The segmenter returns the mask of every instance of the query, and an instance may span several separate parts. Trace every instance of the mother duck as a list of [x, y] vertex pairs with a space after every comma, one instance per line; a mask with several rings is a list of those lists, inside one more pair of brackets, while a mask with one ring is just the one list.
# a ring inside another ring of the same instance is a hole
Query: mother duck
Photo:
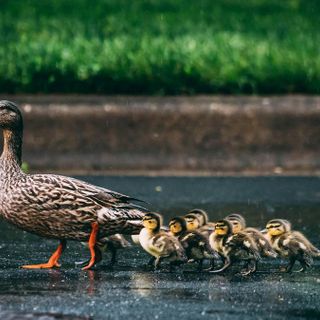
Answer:
[[26, 174], [20, 169], [21, 161], [23, 130], [23, 119], [20, 110], [13, 102], [2, 100], [0, 104], [0, 127], [3, 131], [4, 144], [0, 162], [0, 214], [9, 222], [24, 230], [46, 238], [57, 239], [61, 242], [57, 249], [52, 255], [47, 263], [22, 266], [26, 268], [51, 268], [61, 266], [58, 261], [66, 246], [67, 240], [88, 241], [91, 257], [89, 263], [82, 270], [90, 269], [101, 257], [99, 249], [99, 240], [106, 236], [118, 233], [125, 234], [139, 233], [141, 226], [141, 220], [144, 214], [140, 207], [129, 202], [134, 198], [72, 178], [53, 174]]

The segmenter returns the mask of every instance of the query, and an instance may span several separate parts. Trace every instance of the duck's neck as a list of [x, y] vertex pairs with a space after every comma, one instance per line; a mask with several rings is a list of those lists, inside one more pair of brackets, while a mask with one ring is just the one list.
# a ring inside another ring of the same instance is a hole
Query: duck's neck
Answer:
[[21, 172], [20, 166], [21, 166], [22, 142], [23, 132], [22, 128], [14, 130], [4, 129], [3, 132], [3, 136], [4, 140], [3, 147], [3, 151], [0, 160], [0, 164], [1, 174], [5, 173], [6, 174], [16, 172]]

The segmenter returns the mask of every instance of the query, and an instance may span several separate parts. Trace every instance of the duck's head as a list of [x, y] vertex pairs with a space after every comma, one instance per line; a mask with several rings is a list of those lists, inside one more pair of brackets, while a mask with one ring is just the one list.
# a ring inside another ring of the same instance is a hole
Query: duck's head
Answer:
[[2, 129], [9, 130], [15, 130], [19, 129], [22, 130], [23, 124], [22, 119], [22, 115], [19, 109], [16, 104], [10, 101], [5, 100], [1, 100], [0, 103], [0, 126]]
[[200, 226], [200, 222], [198, 216], [196, 214], [192, 214], [188, 213], [190, 214], [185, 215], [185, 217], [184, 217], [186, 221], [187, 229], [188, 230], [190, 231], [198, 229]]
[[232, 224], [229, 221], [225, 219], [223, 220], [219, 220], [215, 225], [215, 229], [214, 231], [216, 235], [222, 236], [226, 236], [232, 234], [233, 230]]
[[169, 223], [169, 227], [170, 231], [173, 235], [177, 235], [187, 230], [187, 226], [186, 221], [184, 218], [185, 217], [176, 217], [172, 219], [171, 219]]
[[232, 225], [233, 229], [233, 233], [237, 233], [241, 231], [246, 228], [246, 223], [244, 218], [242, 215], [234, 213], [235, 214], [232, 214], [228, 215], [225, 219], [229, 221]]
[[201, 209], [191, 209], [193, 210], [189, 211], [189, 214], [194, 214], [198, 217], [200, 226], [206, 225], [208, 222], [209, 221], [207, 212]]
[[146, 214], [145, 215], [142, 220], [143, 224], [144, 227], [148, 230], [152, 232], [158, 232], [160, 229], [162, 225], [162, 217], [161, 215], [156, 213], [151, 212]]
[[277, 236], [285, 233], [291, 230], [291, 224], [288, 220], [282, 219], [274, 219], [272, 220], [271, 220], [267, 223], [266, 228], [268, 235], [272, 237], [273, 236]]

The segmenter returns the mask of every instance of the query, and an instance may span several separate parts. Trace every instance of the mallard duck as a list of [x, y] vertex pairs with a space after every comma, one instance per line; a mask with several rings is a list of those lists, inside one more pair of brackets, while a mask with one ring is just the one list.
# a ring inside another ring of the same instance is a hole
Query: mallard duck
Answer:
[[280, 219], [274, 219], [267, 222], [266, 228], [270, 237], [272, 246], [277, 253], [281, 256], [285, 258], [289, 259], [289, 264], [285, 268], [281, 268], [282, 271], [291, 272], [296, 261], [299, 261], [301, 268], [297, 272], [304, 271], [312, 265], [313, 261], [313, 257], [320, 257], [320, 250], [313, 245], [301, 232], [291, 230], [291, 224], [288, 220]]
[[229, 214], [225, 219], [231, 222], [233, 229], [233, 233], [235, 234], [239, 232], [245, 232], [249, 234], [255, 242], [261, 256], [275, 258], [277, 257], [277, 253], [274, 251], [268, 238], [264, 236], [262, 232], [255, 228], [250, 227], [246, 227], [246, 221], [244, 217], [242, 215], [238, 214]]
[[214, 265], [214, 260], [219, 258], [218, 254], [210, 247], [208, 240], [206, 237], [196, 230], [188, 231], [184, 217], [176, 217], [170, 220], [169, 225], [170, 232], [179, 240], [183, 247], [185, 251], [187, 257], [189, 261], [198, 261], [198, 271], [202, 271], [203, 261], [206, 259], [210, 259], [212, 268]]
[[156, 213], [147, 213], [143, 218], [143, 224], [144, 228], [140, 231], [139, 238], [140, 243], [143, 249], [147, 252], [152, 256], [148, 264], [150, 266], [154, 263], [154, 270], [158, 269], [162, 260], [166, 260], [170, 262], [170, 270], [174, 265], [178, 265], [187, 261], [187, 257], [183, 248], [179, 241], [173, 236], [168, 233], [161, 230], [162, 222], [162, 216]]
[[66, 246], [67, 240], [88, 241], [91, 256], [89, 264], [82, 269], [86, 270], [94, 266], [97, 260], [98, 242], [107, 235], [109, 236], [117, 233], [126, 234], [139, 233], [142, 227], [141, 222], [145, 212], [138, 206], [131, 203], [134, 198], [69, 177], [50, 174], [26, 174], [20, 169], [21, 161], [23, 130], [23, 119], [20, 110], [13, 102], [2, 100], [0, 104], [0, 126], [3, 131], [4, 143], [3, 150], [0, 160], [0, 211], [3, 218], [11, 223], [24, 230], [40, 236], [59, 240], [60, 244], [47, 263], [22, 266], [26, 268], [51, 268], [60, 266], [58, 261]]
[[241, 232], [236, 233], [238, 234], [233, 234], [232, 227], [231, 223], [227, 220], [219, 220], [215, 225], [215, 231], [210, 235], [209, 240], [210, 246], [224, 257], [224, 266], [217, 270], [213, 270], [210, 272], [217, 273], [222, 272], [228, 268], [236, 261], [246, 261], [246, 268], [240, 272], [243, 275], [248, 275], [256, 271], [257, 262], [260, 258], [259, 252], [257, 247], [255, 243], [251, 237], [247, 233]]
[[208, 215], [206, 211], [202, 209], [196, 209], [198, 208], [190, 210], [188, 214], [194, 214], [198, 217], [199, 223], [199, 228], [198, 228], [201, 233], [206, 236], [209, 237], [210, 233], [214, 231], [214, 226], [216, 225], [212, 222], [209, 222], [209, 220]]

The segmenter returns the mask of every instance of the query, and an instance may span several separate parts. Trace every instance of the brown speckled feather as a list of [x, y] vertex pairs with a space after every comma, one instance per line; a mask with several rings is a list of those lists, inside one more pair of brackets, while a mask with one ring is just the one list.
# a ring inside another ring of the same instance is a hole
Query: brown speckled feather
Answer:
[[137, 233], [141, 228], [138, 223], [133, 223], [142, 218], [143, 212], [135, 208], [136, 207], [128, 202], [129, 197], [123, 196], [86, 183], [72, 178], [54, 175], [32, 175], [20, 174], [18, 180], [13, 185], [3, 184], [0, 181], [0, 195], [1, 211], [5, 219], [15, 224], [19, 227], [27, 231], [35, 233], [45, 237], [71, 239], [83, 241], [87, 239], [90, 233], [92, 222], [99, 222], [101, 235], [108, 235], [118, 233]]

